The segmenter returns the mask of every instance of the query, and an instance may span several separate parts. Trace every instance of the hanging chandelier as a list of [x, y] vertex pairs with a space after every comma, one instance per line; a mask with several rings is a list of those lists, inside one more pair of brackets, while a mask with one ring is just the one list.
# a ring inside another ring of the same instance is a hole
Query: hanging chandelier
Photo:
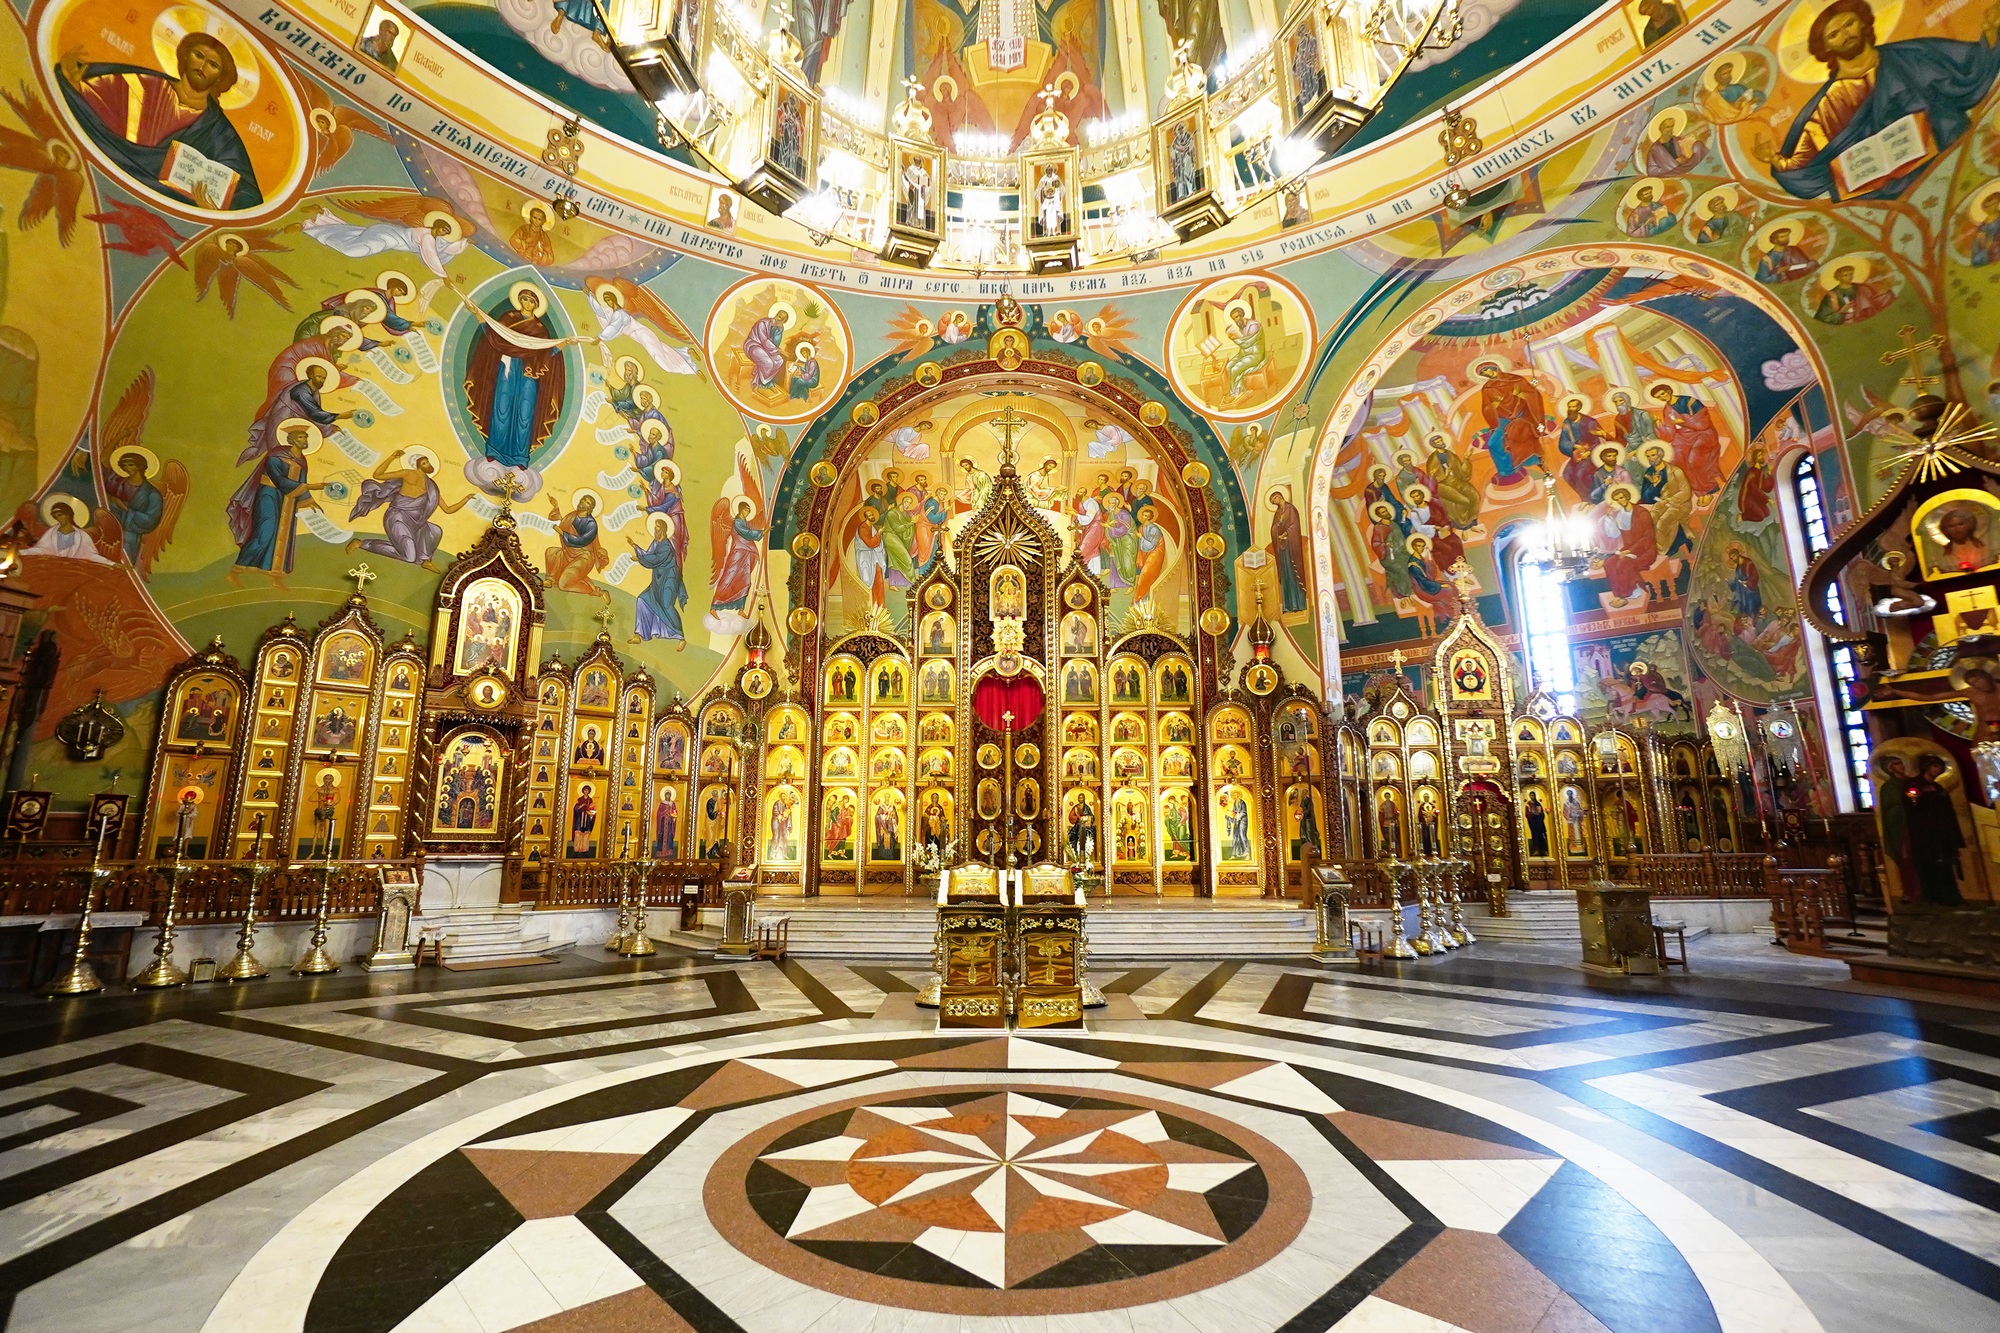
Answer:
[[1566, 583], [1582, 576], [1588, 571], [1594, 557], [1589, 521], [1568, 512], [1558, 498], [1555, 477], [1545, 477], [1545, 512], [1543, 520], [1528, 531], [1524, 559], [1548, 571], [1560, 581]]
[[1056, 272], [1147, 257], [1163, 245], [1194, 239], [1301, 185], [1312, 168], [1342, 150], [1377, 112], [1391, 89], [1422, 51], [1450, 47], [1463, 32], [1458, 0], [1307, 0], [1290, 11], [1274, 38], [1254, 39], [1214, 72], [1195, 63], [1190, 42], [1176, 43], [1159, 114], [1090, 122], [1078, 139], [1059, 103], [1075, 96], [1075, 76], [1064, 73], [1037, 94], [1043, 104], [1023, 142], [992, 133], [960, 133], [948, 144], [937, 141], [921, 83], [906, 79], [904, 101], [889, 114], [807, 78], [786, 8], [766, 33], [761, 7], [703, 0], [599, 0], [616, 55], [638, 92], [656, 107], [659, 137], [765, 210], [799, 221], [815, 245], [841, 244], [904, 266], [977, 272]]

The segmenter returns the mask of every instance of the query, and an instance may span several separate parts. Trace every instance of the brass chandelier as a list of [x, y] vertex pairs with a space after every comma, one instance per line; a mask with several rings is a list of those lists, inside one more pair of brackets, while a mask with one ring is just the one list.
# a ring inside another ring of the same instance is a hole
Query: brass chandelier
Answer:
[[1189, 42], [1177, 43], [1157, 116], [1092, 122], [1077, 136], [1058, 103], [1076, 91], [1072, 75], [1044, 87], [1026, 141], [963, 133], [949, 145], [937, 141], [921, 84], [908, 79], [903, 102], [887, 115], [809, 80], [786, 13], [766, 32], [760, 10], [721, 0], [598, 0], [615, 54], [639, 93], [655, 106], [661, 145], [685, 148], [700, 165], [759, 206], [797, 221], [817, 246], [838, 243], [900, 265], [969, 272], [1062, 272], [1093, 264], [1149, 258], [1164, 245], [1195, 239], [1279, 194], [1299, 189], [1314, 166], [1341, 151], [1377, 112], [1392, 87], [1422, 51], [1453, 45], [1463, 31], [1458, 0], [1302, 0], [1269, 40], [1255, 41], [1213, 73], [1194, 62]]

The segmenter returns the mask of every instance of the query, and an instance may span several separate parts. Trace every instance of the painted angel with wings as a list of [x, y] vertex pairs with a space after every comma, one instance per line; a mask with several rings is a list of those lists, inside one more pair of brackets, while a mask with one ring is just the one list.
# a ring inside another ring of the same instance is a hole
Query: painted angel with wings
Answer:
[[25, 231], [53, 216], [60, 245], [69, 245], [85, 187], [83, 162], [57, 118], [44, 103], [24, 86], [20, 96], [0, 91], [0, 95], [26, 127], [26, 133], [0, 126], [0, 166], [28, 173], [34, 180], [17, 211], [18, 226]]
[[116, 522], [125, 559], [143, 582], [161, 551], [170, 543], [192, 482], [188, 470], [178, 459], [162, 460], [141, 441], [153, 401], [155, 382], [151, 368], [141, 372], [126, 389], [99, 432], [98, 457], [105, 466], [100, 471], [108, 518]]
[[301, 83], [308, 105], [308, 121], [313, 133], [314, 176], [318, 175], [340, 162], [352, 148], [357, 134], [370, 136], [385, 142], [393, 142], [388, 132], [370, 116], [356, 109], [336, 103], [326, 91], [309, 80]]
[[629, 337], [641, 345], [660, 368], [669, 373], [699, 375], [701, 366], [691, 352], [667, 345], [660, 334], [691, 345], [696, 342], [695, 335], [649, 289], [627, 278], [591, 277], [585, 284], [589, 304], [600, 325], [602, 343], [608, 344], [620, 337]]
[[205, 233], [188, 247], [187, 253], [196, 290], [196, 301], [204, 300], [213, 285], [232, 319], [235, 313], [240, 285], [246, 281], [264, 292], [284, 310], [292, 309], [283, 288], [298, 289], [299, 285], [289, 274], [263, 255], [290, 252], [289, 247], [276, 243], [277, 229], [263, 229]]
[[711, 507], [711, 613], [704, 621], [713, 632], [729, 634], [745, 633], [751, 621], [747, 611], [756, 586], [759, 559], [759, 544], [768, 530], [760, 478], [753, 460], [739, 452], [736, 463], [742, 493], [733, 497], [724, 492]]
[[441, 198], [408, 195], [369, 200], [340, 199], [339, 207], [375, 220], [367, 224], [348, 223], [326, 208], [300, 226], [305, 235], [345, 256], [358, 259], [396, 250], [416, 254], [428, 269], [442, 279], [448, 265], [468, 246], [472, 225]]

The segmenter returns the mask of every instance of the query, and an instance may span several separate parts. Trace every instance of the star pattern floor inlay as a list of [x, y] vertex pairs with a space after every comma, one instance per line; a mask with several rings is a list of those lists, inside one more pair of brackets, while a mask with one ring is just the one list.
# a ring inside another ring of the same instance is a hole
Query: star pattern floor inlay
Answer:
[[[938, 1096], [866, 1104], [813, 1122], [807, 1140], [765, 1152], [755, 1160], [806, 1188], [782, 1234], [835, 1259], [849, 1245], [914, 1244], [982, 1284], [997, 1287], [1080, 1285], [1092, 1281], [1090, 1265], [1068, 1263], [1100, 1245], [1115, 1250], [1126, 1267], [1148, 1272], [1230, 1243], [1261, 1215], [1267, 1192], [1262, 1171], [1250, 1153], [1193, 1122], [1153, 1108], [1079, 1096], [1065, 1105], [1018, 1090], [968, 1095], [941, 1105]], [[793, 1199], [759, 1209], [774, 1223]]]

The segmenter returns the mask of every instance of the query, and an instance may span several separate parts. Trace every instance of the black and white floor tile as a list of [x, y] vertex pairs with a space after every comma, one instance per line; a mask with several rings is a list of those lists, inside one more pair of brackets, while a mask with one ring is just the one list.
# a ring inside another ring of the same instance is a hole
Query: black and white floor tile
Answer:
[[941, 1034], [911, 1002], [920, 972], [864, 960], [728, 965], [671, 951], [641, 965], [577, 956], [541, 969], [433, 977], [355, 975], [156, 996], [0, 1003], [0, 1286], [9, 1329], [482, 1333], [605, 1329], [1096, 1333], [1100, 1330], [1545, 1333], [2000, 1328], [2000, 1023], [1985, 1011], [1844, 991], [1819, 963], [1790, 968], [1748, 940], [1698, 941], [1692, 978], [1598, 981], [1537, 952], [1484, 945], [1444, 959], [1360, 973], [1281, 963], [1102, 963], [1094, 974], [1113, 1002], [1082, 1034]]

